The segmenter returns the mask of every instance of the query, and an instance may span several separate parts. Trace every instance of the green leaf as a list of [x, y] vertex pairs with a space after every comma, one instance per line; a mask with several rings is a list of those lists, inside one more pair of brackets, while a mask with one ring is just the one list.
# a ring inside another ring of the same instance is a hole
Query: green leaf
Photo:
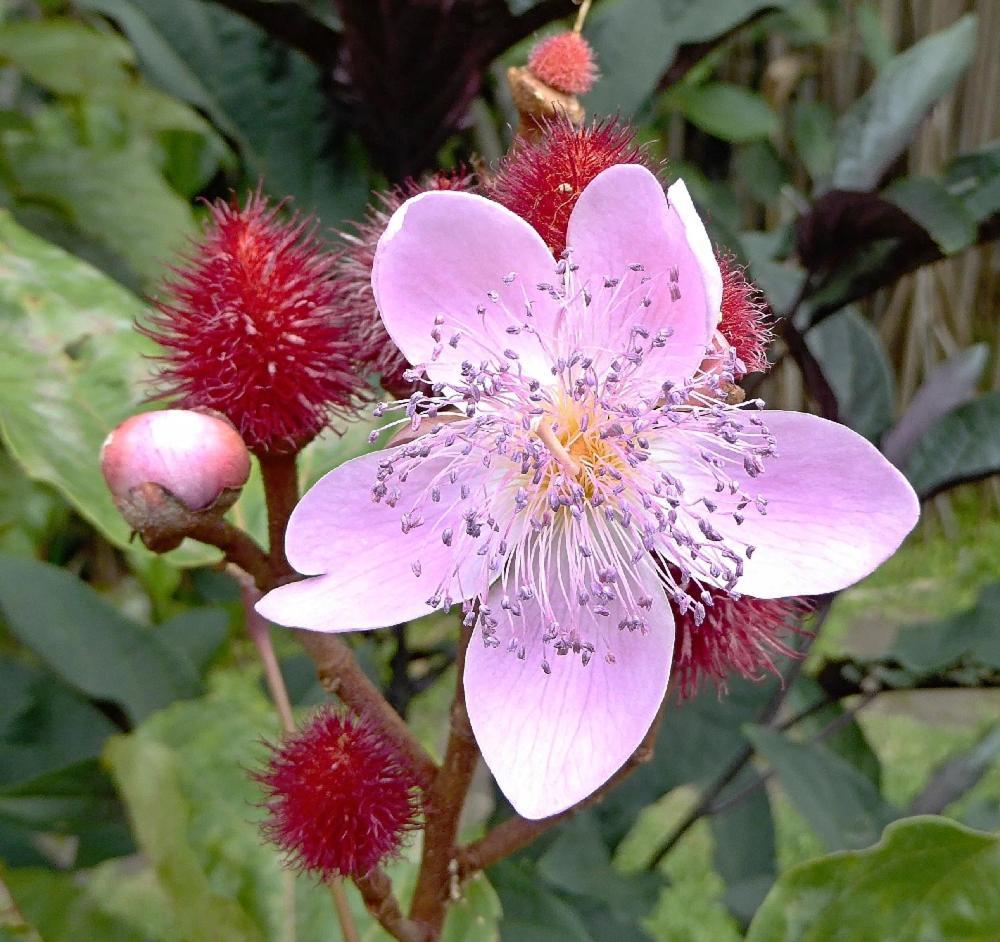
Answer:
[[0, 59], [18, 68], [39, 85], [57, 94], [72, 95], [89, 95], [98, 90], [123, 83], [128, 78], [125, 67], [133, 63], [134, 55], [127, 42], [113, 33], [101, 33], [73, 20], [52, 18], [38, 21], [21, 20], [0, 25]]
[[196, 695], [200, 686], [198, 673], [189, 659], [181, 657], [158, 637], [157, 633], [125, 618], [94, 590], [67, 571], [43, 562], [0, 556], [0, 607], [13, 634], [53, 669], [64, 681], [92, 698], [120, 703], [135, 722], [177, 699]]
[[501, 901], [503, 916], [500, 928], [502, 942], [551, 942], [555, 939], [564, 939], [576, 942], [595, 942], [587, 927], [568, 905], [550, 890], [529, 861], [513, 861], [507, 860], [491, 868], [489, 874]]
[[[10, 135], [6, 137], [5, 146], [20, 200], [57, 204], [79, 230], [101, 242], [127, 262], [149, 287], [161, 280], [177, 251], [195, 231], [193, 216], [187, 202], [171, 190], [153, 162], [150, 150], [137, 142], [118, 149], [76, 146], [59, 140], [49, 140], [43, 135]], [[123, 192], [129, 194], [126, 202], [121, 199]]]
[[671, 64], [681, 44], [703, 42], [729, 32], [761, 10], [788, 6], [788, 0], [719, 0], [706, 4], [693, 0], [620, 0], [597, 5], [587, 21], [585, 32], [595, 50], [603, 77], [583, 100], [589, 112], [600, 114], [620, 113], [630, 115], [638, 111], [655, 89], [661, 77]]
[[853, 308], [847, 308], [824, 320], [806, 334], [806, 344], [819, 363], [836, 397], [841, 421], [871, 440], [877, 439], [892, 422], [894, 393], [893, 375], [879, 337], [869, 322]]
[[969, 215], [978, 223], [1000, 211], [1000, 141], [993, 141], [981, 150], [959, 155], [946, 167], [945, 178], [949, 192], [961, 200]]
[[838, 940], [888, 940], [932, 942], [949, 942], [997, 939], [1000, 935], [1000, 836], [977, 832], [940, 818], [918, 817], [891, 824], [878, 845], [865, 851], [834, 854], [796, 866], [781, 876], [750, 927], [746, 942], [834, 942]]
[[720, 82], [712, 82], [704, 85], [676, 85], [665, 94], [662, 101], [668, 106], [680, 110], [688, 120], [708, 133], [726, 141], [745, 142], [770, 137], [776, 133], [780, 124], [778, 116], [761, 96], [741, 86]]
[[499, 897], [484, 874], [478, 873], [462, 885], [462, 896], [449, 906], [445, 926], [441, 936], [441, 942], [463, 942], [474, 939], [478, 942], [499, 942], [500, 938], [498, 924], [502, 911]]
[[858, 33], [861, 39], [865, 54], [876, 70], [881, 70], [892, 60], [895, 50], [882, 24], [879, 12], [875, 7], [868, 3], [864, 3], [857, 10], [856, 17]]
[[[146, 310], [136, 297], [87, 264], [22, 229], [0, 211], [0, 435], [12, 455], [31, 478], [53, 485], [92, 524], [120, 548], [130, 545], [130, 531], [113, 504], [98, 466], [100, 447], [109, 432], [127, 417], [145, 407], [142, 394], [151, 369], [146, 357], [155, 351], [154, 345], [134, 331], [134, 322], [145, 318]], [[218, 552], [188, 543], [167, 557], [191, 565], [217, 560]]]
[[203, 673], [228, 636], [229, 616], [225, 610], [215, 607], [192, 608], [162, 623], [156, 630], [157, 639], [178, 657], [191, 664], [197, 673]]
[[845, 760], [818, 744], [805, 745], [794, 742], [779, 732], [765, 727], [747, 727], [746, 734], [760, 754], [772, 764], [789, 799], [827, 846], [832, 849], [864, 847], [875, 842], [886, 823], [899, 814], [886, 803], [871, 781]]
[[835, 134], [835, 119], [829, 106], [822, 102], [796, 99], [792, 109], [791, 126], [791, 133], [796, 152], [811, 176], [814, 180], [826, 177], [832, 170], [836, 153]]
[[969, 13], [950, 27], [923, 39], [887, 63], [866, 93], [851, 106], [838, 122], [837, 149], [831, 184], [833, 188], [853, 190], [872, 190], [888, 167], [906, 147], [918, 125], [931, 106], [951, 88], [970, 63], [975, 50], [977, 19]]
[[150, 80], [169, 93], [205, 111], [220, 130], [237, 142], [252, 179], [262, 176], [270, 192], [281, 197], [292, 195], [301, 209], [316, 212], [327, 226], [359, 215], [368, 197], [367, 175], [354, 157], [330, 145], [344, 129], [338, 126], [318, 68], [305, 57], [270, 39], [263, 31], [245, 19], [214, 4], [183, 0], [166, 5], [154, 0], [84, 0], [80, 5], [114, 18], [135, 46], [141, 67]]
[[[714, 844], [713, 859], [716, 870], [726, 883], [725, 899], [728, 908], [744, 927], [761, 903], [774, 880], [777, 870], [775, 829], [770, 800], [766, 789], [760, 788], [735, 805], [712, 815], [709, 819]], [[748, 769], [743, 776], [738, 776], [731, 787], [735, 792], [745, 786], [753, 773]]]
[[7, 789], [20, 786], [99, 754], [107, 737], [117, 732], [117, 727], [100, 711], [46, 672], [6, 658], [0, 660], [0, 688], [4, 695], [4, 709], [0, 717], [0, 744], [3, 750], [3, 763], [0, 767], [0, 787]]
[[983, 478], [1000, 472], [1000, 391], [992, 391], [958, 407], [935, 422], [919, 441], [903, 469], [917, 493], [924, 499], [958, 484]]
[[1000, 620], [1000, 583], [995, 583], [984, 588], [974, 606], [953, 616], [938, 621], [911, 626], [902, 630], [889, 650], [887, 656], [918, 676], [937, 673], [964, 666], [969, 666], [1000, 670], [1000, 633], [996, 630]]
[[901, 419], [885, 436], [881, 444], [884, 456], [901, 468], [910, 457], [916, 445], [932, 424], [956, 407], [972, 399], [989, 360], [989, 348], [984, 342], [961, 350], [936, 366], [915, 394]]
[[178, 762], [173, 752], [166, 746], [137, 737], [120, 737], [109, 742], [106, 758], [130, 811], [139, 842], [152, 863], [161, 882], [171, 898], [180, 921], [184, 938], [190, 942], [263, 942], [263, 937], [248, 915], [236, 901], [214, 891], [208, 877], [184, 836], [192, 809], [185, 800], [178, 781]]
[[901, 208], [931, 236], [944, 254], [953, 254], [969, 246], [975, 241], [977, 234], [976, 222], [959, 199], [951, 194], [940, 181], [926, 177], [910, 177], [896, 182], [883, 193], [888, 200]]

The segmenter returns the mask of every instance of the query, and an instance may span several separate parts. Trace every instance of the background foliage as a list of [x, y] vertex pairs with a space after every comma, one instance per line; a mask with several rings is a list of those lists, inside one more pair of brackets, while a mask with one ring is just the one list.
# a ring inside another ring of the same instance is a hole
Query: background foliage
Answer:
[[[780, 318], [776, 368], [760, 389], [770, 401], [836, 417], [879, 444], [926, 500], [924, 524], [897, 556], [863, 584], [820, 604], [806, 660], [781, 666], [786, 676], [669, 706], [653, 759], [606, 799], [470, 883], [448, 922], [447, 939], [697, 940], [988, 939], [1000, 937], [1000, 791], [997, 681], [1000, 674], [997, 482], [971, 485], [1000, 471], [996, 234], [1000, 231], [1000, 146], [997, 142], [997, 6], [946, 0], [911, 2], [598, 0], [586, 27], [605, 74], [586, 102], [590, 112], [631, 116], [670, 177], [684, 175], [718, 240], [747, 264]], [[256, 833], [257, 793], [244, 774], [278, 730], [243, 629], [237, 590], [207, 549], [187, 545], [160, 559], [132, 543], [105, 490], [96, 459], [104, 435], [143, 403], [150, 345], [133, 328], [171, 257], [205, 215], [198, 198], [246, 191], [262, 174], [268, 191], [316, 214], [329, 230], [359, 216], [370, 190], [432, 167], [499, 157], [514, 121], [502, 71], [525, 58], [527, 39], [573, 9], [569, 0], [468, 0], [458, 5], [274, 0], [50, 0], [0, 5], [0, 857], [0, 939], [179, 942], [336, 938], [330, 900], [307, 880], [292, 878]], [[436, 753], [449, 697], [454, 624], [435, 616], [401, 630], [352, 639], [360, 659]], [[301, 462], [304, 482], [369, 447], [365, 423], [312, 444]], [[303, 710], [324, 699], [308, 660], [283, 636], [277, 639], [294, 700]], [[469, 803], [468, 835], [507, 812], [484, 776]], [[254, 478], [232, 514], [263, 539], [262, 496]], [[413, 881], [415, 849], [392, 867], [402, 898]], [[355, 900], [367, 940], [381, 937]]]

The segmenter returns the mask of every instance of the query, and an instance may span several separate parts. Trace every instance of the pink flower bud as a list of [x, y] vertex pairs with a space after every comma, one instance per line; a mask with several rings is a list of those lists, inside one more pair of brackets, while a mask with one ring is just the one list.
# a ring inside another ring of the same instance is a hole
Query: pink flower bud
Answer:
[[133, 415], [110, 433], [103, 445], [101, 455], [102, 471], [116, 503], [128, 521], [139, 530], [143, 530], [142, 521], [137, 523], [126, 511], [125, 505], [134, 503], [137, 492], [149, 485], [166, 492], [187, 511], [200, 511], [222, 502], [229, 507], [247, 480], [250, 470], [249, 453], [240, 435], [229, 421], [214, 414], [185, 410], [164, 410]]

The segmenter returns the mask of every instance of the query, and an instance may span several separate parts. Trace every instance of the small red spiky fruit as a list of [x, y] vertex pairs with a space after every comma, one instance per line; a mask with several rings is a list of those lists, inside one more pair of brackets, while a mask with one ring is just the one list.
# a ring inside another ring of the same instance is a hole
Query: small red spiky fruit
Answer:
[[158, 398], [177, 397], [181, 406], [211, 408], [229, 417], [253, 452], [297, 451], [325, 427], [332, 415], [350, 415], [364, 394], [366, 368], [358, 362], [363, 353], [351, 340], [351, 326], [337, 307], [332, 255], [320, 245], [311, 219], [280, 219], [282, 205], [270, 206], [259, 188], [242, 207], [220, 200], [214, 204], [204, 232], [164, 286], [166, 299], [157, 303], [159, 314], [142, 331], [167, 349], [157, 381]]
[[289, 865], [324, 879], [340, 876], [361, 877], [398, 852], [407, 833], [416, 827], [420, 808], [417, 777], [394, 747], [367, 723], [325, 707], [302, 728], [273, 747], [267, 768], [253, 776], [265, 788], [268, 817], [262, 825], [265, 836], [282, 850]]
[[529, 222], [539, 233], [557, 257], [565, 248], [569, 217], [582, 191], [602, 171], [619, 164], [637, 163], [655, 170], [642, 148], [636, 144], [634, 129], [613, 119], [604, 119], [579, 127], [562, 117], [544, 123], [539, 139], [518, 139], [509, 153], [499, 164], [486, 194]]
[[143, 413], [128, 418], [108, 435], [101, 449], [101, 467], [110, 491], [115, 499], [125, 499], [134, 488], [152, 482], [167, 491], [189, 511], [201, 510], [213, 504], [227, 491], [237, 491], [245, 484], [250, 472], [250, 457], [244, 442], [231, 423], [222, 416], [190, 410], [163, 410]]
[[703, 678], [711, 678], [720, 692], [726, 692], [728, 675], [735, 672], [749, 679], [759, 680], [765, 671], [778, 673], [775, 656], [798, 657], [798, 653], [783, 640], [783, 636], [802, 632], [801, 618], [811, 610], [809, 602], [802, 598], [760, 599], [744, 596], [734, 600], [720, 593], [705, 610], [704, 622], [697, 625], [692, 608], [682, 613], [675, 609], [675, 644], [672, 670], [680, 699], [689, 698], [696, 692]]
[[717, 329], [735, 350], [739, 359], [746, 368], [745, 373], [768, 371], [767, 350], [773, 338], [766, 299], [760, 290], [748, 280], [745, 268], [739, 264], [734, 257], [720, 254], [718, 260], [723, 282], [721, 318]]
[[377, 244], [394, 212], [408, 199], [421, 193], [434, 190], [474, 191], [476, 187], [475, 177], [461, 168], [452, 172], [440, 171], [416, 180], [408, 180], [388, 191], [374, 194], [363, 221], [355, 224], [351, 230], [339, 233], [346, 245], [345, 250], [338, 255], [333, 266], [337, 287], [335, 306], [343, 320], [351, 325], [351, 339], [355, 346], [364, 351], [371, 370], [379, 374], [384, 388], [395, 396], [404, 397], [412, 393], [412, 385], [402, 377], [409, 364], [386, 332], [376, 306], [371, 285], [372, 268]]
[[598, 76], [595, 56], [592, 47], [579, 33], [571, 31], [557, 34], [541, 40], [533, 47], [528, 60], [528, 68], [541, 81], [560, 92], [573, 95], [584, 94], [590, 90]]

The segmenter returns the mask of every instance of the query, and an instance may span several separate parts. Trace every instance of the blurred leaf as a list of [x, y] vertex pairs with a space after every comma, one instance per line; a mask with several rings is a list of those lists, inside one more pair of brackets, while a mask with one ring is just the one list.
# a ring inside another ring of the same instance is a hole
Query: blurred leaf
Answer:
[[[147, 285], [155, 284], [164, 274], [175, 253], [195, 231], [191, 211], [185, 200], [171, 190], [152, 162], [147, 149], [137, 145], [112, 150], [72, 146], [60, 141], [47, 141], [42, 136], [8, 135], [4, 147], [12, 166], [19, 199], [57, 203], [81, 231], [102, 242], [125, 260]], [[122, 193], [128, 193], [128, 200], [122, 201]]]
[[733, 170], [736, 180], [743, 185], [756, 201], [766, 204], [776, 200], [779, 196], [783, 187], [788, 183], [788, 173], [784, 164], [769, 141], [758, 140], [738, 149], [734, 156]]
[[189, 659], [180, 657], [158, 637], [157, 633], [125, 618], [107, 601], [71, 573], [46, 563], [10, 557], [0, 557], [0, 607], [13, 634], [72, 686], [91, 697], [120, 703], [134, 722], [177, 699], [196, 695], [200, 686], [197, 670]]
[[[728, 908], [742, 925], [747, 925], [766, 895], [775, 878], [777, 871], [775, 831], [770, 799], [766, 789], [760, 788], [735, 805], [711, 815], [709, 819], [714, 844], [713, 857], [715, 869], [726, 883], [725, 901]], [[736, 791], [745, 786], [753, 773], [749, 769], [735, 780], [731, 788]]]
[[791, 802], [830, 849], [856, 848], [875, 843], [887, 823], [899, 814], [884, 801], [872, 782], [846, 761], [819, 744], [805, 745], [794, 742], [779, 732], [765, 727], [748, 727], [745, 732], [757, 750], [774, 767], [785, 793]]
[[86, 95], [120, 84], [128, 76], [124, 68], [134, 62], [134, 55], [127, 42], [115, 34], [98, 32], [74, 20], [49, 18], [37, 21], [21, 20], [0, 25], [0, 58], [17, 67], [39, 85], [57, 94]]
[[881, 70], [892, 60], [895, 50], [882, 23], [879, 12], [871, 3], [864, 3], [858, 7], [856, 14], [856, 21], [858, 33], [861, 39], [865, 54], [876, 70]]
[[791, 133], [796, 153], [814, 180], [826, 177], [832, 170], [836, 153], [835, 132], [836, 121], [828, 105], [822, 102], [796, 99], [792, 109], [791, 124]]
[[3, 709], [0, 713], [0, 787], [6, 789], [25, 784], [99, 754], [107, 737], [117, 732], [117, 728], [103, 713], [44, 671], [6, 658], [0, 660], [0, 692], [3, 698]]
[[367, 175], [344, 147], [333, 147], [335, 136], [345, 134], [333, 121], [330, 100], [323, 94], [320, 70], [303, 56], [271, 41], [263, 31], [238, 15], [200, 0], [179, 0], [166, 6], [156, 0], [83, 0], [80, 5], [114, 18], [135, 46], [142, 67], [150, 80], [175, 96], [205, 111], [221, 131], [235, 140], [246, 161], [251, 178], [263, 177], [269, 192], [279, 197], [294, 196], [300, 209], [316, 212], [329, 227], [360, 214], [368, 197]]
[[927, 231], [944, 254], [953, 254], [971, 245], [977, 237], [976, 221], [968, 212], [962, 202], [948, 191], [940, 181], [926, 177], [909, 177], [894, 183], [884, 192], [884, 196], [904, 211]]
[[202, 607], [187, 610], [162, 623], [154, 630], [158, 640], [176, 656], [191, 664], [197, 673], [202, 674], [227, 638], [229, 627], [229, 616], [225, 610], [215, 607]]
[[664, 94], [662, 101], [668, 106], [680, 110], [688, 120], [708, 133], [725, 141], [744, 142], [769, 137], [778, 132], [779, 117], [760, 95], [741, 86], [722, 82], [711, 82], [704, 85], [677, 84]]
[[591, 813], [583, 812], [562, 825], [555, 841], [538, 861], [538, 873], [551, 885], [575, 897], [579, 897], [589, 905], [597, 904], [602, 908], [607, 908], [613, 921], [620, 924], [622, 930], [628, 930], [630, 938], [641, 938], [641, 922], [653, 908], [661, 886], [661, 877], [652, 873], [621, 875], [612, 868], [610, 852], [603, 840], [597, 822]]
[[968, 793], [1000, 759], [1000, 727], [994, 727], [986, 731], [972, 747], [951, 757], [936, 768], [921, 791], [906, 810], [911, 815], [941, 813], [950, 805]]
[[167, 942], [167, 936], [147, 933], [141, 922], [122, 919], [105, 907], [102, 900], [89, 891], [74, 875], [39, 869], [5, 870], [3, 877], [19, 910], [32, 927], [38, 930], [45, 942], [138, 942]]
[[501, 942], [550, 942], [554, 939], [564, 939], [576, 942], [596, 942], [586, 926], [567, 904], [547, 888], [530, 861], [522, 860], [507, 860], [489, 869], [489, 875], [501, 901], [503, 916], [500, 926]]
[[836, 397], [840, 420], [865, 437], [875, 440], [892, 422], [894, 391], [893, 375], [878, 335], [869, 322], [853, 308], [848, 308], [824, 320], [806, 334], [806, 344], [817, 360]]
[[781, 876], [750, 927], [747, 942], [831, 942], [842, 939], [948, 942], [996, 939], [1000, 934], [1000, 843], [999, 836], [976, 832], [941, 818], [921, 817], [890, 824], [878, 846], [863, 851], [834, 854], [796, 866]]
[[1000, 472], [1000, 390], [983, 395], [954, 409], [936, 421], [920, 439], [905, 465], [904, 471], [918, 494], [924, 499], [958, 484], [982, 478]]
[[788, 0], [717, 0], [709, 5], [693, 0], [620, 0], [598, 5], [588, 19], [585, 32], [596, 52], [603, 77], [583, 100], [589, 112], [600, 114], [632, 114], [639, 110], [654, 90], [682, 44], [704, 42], [727, 33], [761, 10], [788, 6]]
[[108, 744], [106, 757], [129, 809], [140, 844], [152, 863], [162, 884], [171, 898], [180, 921], [184, 938], [190, 942], [249, 942], [264, 939], [247, 914], [236, 901], [216, 892], [184, 836], [191, 811], [180, 790], [176, 757], [166, 746], [137, 737], [121, 737]]
[[499, 942], [500, 937], [498, 923], [502, 913], [499, 897], [484, 874], [479, 873], [462, 884], [461, 897], [449, 906], [445, 926], [441, 936], [441, 942], [464, 942], [473, 938], [478, 942]]
[[[145, 309], [138, 299], [95, 269], [19, 227], [5, 214], [0, 212], [0, 432], [9, 451], [31, 478], [53, 484], [89, 522], [120, 548], [129, 545], [130, 532], [111, 500], [99, 468], [99, 451], [104, 438], [122, 420], [143, 408], [142, 391], [150, 366], [145, 356], [156, 348], [134, 330], [134, 322], [145, 317]], [[166, 558], [189, 564], [201, 564], [218, 559], [218, 552], [189, 543]]]
[[995, 141], [978, 151], [960, 155], [952, 160], [946, 169], [945, 178], [949, 192], [961, 199], [969, 215], [978, 223], [1000, 211], [1000, 141]]
[[1000, 633], [996, 630], [1000, 621], [1000, 582], [984, 587], [974, 606], [948, 618], [902, 629], [886, 656], [898, 662], [906, 669], [920, 675], [937, 673], [963, 665], [971, 665], [1000, 670]]
[[969, 64], [975, 51], [977, 17], [969, 13], [950, 27], [923, 39], [888, 62], [867, 91], [841, 117], [838, 125], [836, 158], [831, 181], [831, 187], [852, 190], [870, 190], [876, 186], [888, 167], [906, 147], [918, 125], [932, 105], [952, 87]]
[[990, 356], [988, 346], [983, 342], [960, 351], [936, 366], [914, 396], [902, 418], [885, 436], [882, 442], [882, 451], [889, 460], [901, 467], [905, 465], [920, 439], [935, 422], [956, 407], [972, 399]]

